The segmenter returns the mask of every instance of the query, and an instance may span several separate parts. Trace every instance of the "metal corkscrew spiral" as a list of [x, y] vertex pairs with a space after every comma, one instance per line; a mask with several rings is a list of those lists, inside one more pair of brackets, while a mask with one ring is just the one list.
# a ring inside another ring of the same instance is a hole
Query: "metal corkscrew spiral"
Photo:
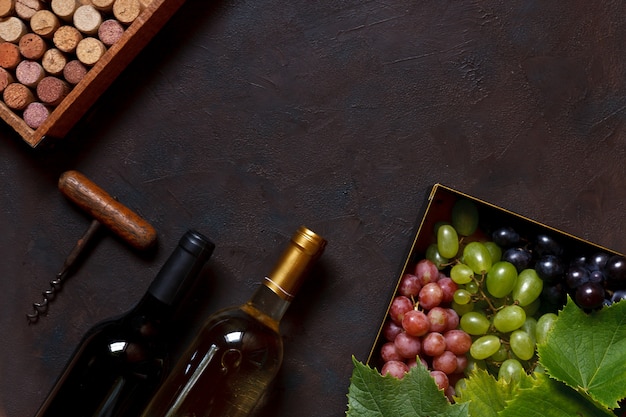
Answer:
[[49, 283], [49, 287], [42, 292], [42, 301], [32, 303], [33, 312], [26, 315], [29, 324], [36, 323], [42, 315], [46, 314], [50, 304], [62, 289], [65, 280], [73, 273], [78, 261], [103, 225], [112, 231], [136, 249], [143, 250], [152, 247], [156, 241], [157, 234], [154, 228], [141, 217], [123, 205], [79, 172], [75, 171], [67, 171], [60, 177], [58, 185], [60, 191], [94, 218], [84, 235], [79, 239], [66, 259], [60, 272]]

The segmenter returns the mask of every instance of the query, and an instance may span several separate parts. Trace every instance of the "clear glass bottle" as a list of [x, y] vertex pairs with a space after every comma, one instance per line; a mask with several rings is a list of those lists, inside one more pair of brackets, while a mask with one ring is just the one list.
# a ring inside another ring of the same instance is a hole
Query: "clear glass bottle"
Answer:
[[146, 417], [242, 417], [250, 414], [277, 373], [282, 362], [283, 346], [279, 330], [279, 323], [312, 265], [322, 253], [326, 243], [324, 239], [305, 227], [300, 227], [291, 239], [290, 243], [270, 273], [248, 301], [242, 306], [226, 309], [211, 315], [199, 333], [159, 389], [142, 415]]
[[136, 417], [147, 403], [164, 377], [169, 364], [168, 355], [169, 342], [167, 325], [181, 299], [213, 252], [214, 244], [197, 231], [191, 230], [185, 233], [137, 305], [131, 310], [118, 318], [106, 320], [92, 327], [85, 335], [43, 404], [37, 412], [35, 417]]

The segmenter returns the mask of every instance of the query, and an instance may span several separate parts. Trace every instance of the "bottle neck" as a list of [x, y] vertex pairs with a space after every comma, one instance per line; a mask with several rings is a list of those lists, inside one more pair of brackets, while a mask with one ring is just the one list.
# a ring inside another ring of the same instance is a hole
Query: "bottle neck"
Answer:
[[267, 326], [278, 332], [279, 324], [291, 302], [281, 297], [265, 285], [260, 285], [246, 304], [242, 305], [242, 310], [249, 314]]

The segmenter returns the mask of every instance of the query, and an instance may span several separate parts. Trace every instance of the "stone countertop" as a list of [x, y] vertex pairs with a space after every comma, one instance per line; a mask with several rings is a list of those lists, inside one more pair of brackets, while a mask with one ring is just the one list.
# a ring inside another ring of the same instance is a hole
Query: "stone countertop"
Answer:
[[[288, 311], [281, 327], [285, 342], [285, 360], [266, 404], [257, 412], [260, 417], [337, 417], [345, 414], [352, 356], [366, 360], [433, 184], [440, 183], [619, 252], [625, 252], [626, 64], [626, 16], [623, 1], [557, 3], [516, 0], [507, 2], [405, 1], [214, 1], [188, 0], [70, 133], [52, 149], [31, 150], [6, 126], [0, 126], [0, 247], [4, 260], [0, 265], [0, 417], [26, 417], [35, 413], [85, 331], [98, 321], [128, 310], [141, 296], [183, 232], [194, 227], [213, 239], [218, 247], [203, 274], [204, 284], [189, 298], [188, 334], [212, 311], [246, 301], [297, 227], [305, 224], [329, 240], [328, 246], [313, 276]], [[55, 185], [61, 172], [77, 169], [152, 223], [160, 236], [157, 251], [141, 254], [110, 234], [103, 234], [40, 323], [29, 327], [25, 317], [91, 220], [61, 195]]]

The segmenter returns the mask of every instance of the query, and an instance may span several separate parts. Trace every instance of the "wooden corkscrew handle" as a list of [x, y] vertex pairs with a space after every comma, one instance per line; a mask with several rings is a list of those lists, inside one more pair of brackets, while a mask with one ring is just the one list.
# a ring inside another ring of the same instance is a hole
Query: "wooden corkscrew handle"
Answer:
[[135, 248], [141, 250], [147, 249], [155, 244], [157, 236], [155, 229], [145, 220], [137, 214], [113, 198], [109, 194], [78, 171], [73, 170], [63, 173], [59, 179], [58, 188], [63, 194], [98, 221]]

